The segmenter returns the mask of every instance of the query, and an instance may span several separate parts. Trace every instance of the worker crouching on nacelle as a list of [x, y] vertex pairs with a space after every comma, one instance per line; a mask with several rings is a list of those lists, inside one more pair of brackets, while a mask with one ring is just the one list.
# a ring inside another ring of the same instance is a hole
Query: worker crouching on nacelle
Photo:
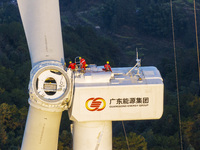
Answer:
[[107, 71], [111, 71], [112, 72], [111, 66], [109, 65], [109, 61], [107, 61], [106, 64], [105, 64], [103, 69], [101, 70]]
[[76, 66], [76, 63], [72, 63], [72, 61], [69, 61], [69, 65], [68, 68], [72, 68], [70, 69], [75, 70]]

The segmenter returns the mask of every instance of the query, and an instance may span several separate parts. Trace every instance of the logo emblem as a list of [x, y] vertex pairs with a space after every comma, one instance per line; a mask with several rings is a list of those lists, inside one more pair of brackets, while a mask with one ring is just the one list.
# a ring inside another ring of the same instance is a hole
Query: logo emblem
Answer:
[[90, 98], [86, 101], [85, 105], [88, 110], [91, 111], [99, 111], [103, 110], [106, 106], [106, 102], [105, 101], [103, 98], [97, 97], [99, 98]]

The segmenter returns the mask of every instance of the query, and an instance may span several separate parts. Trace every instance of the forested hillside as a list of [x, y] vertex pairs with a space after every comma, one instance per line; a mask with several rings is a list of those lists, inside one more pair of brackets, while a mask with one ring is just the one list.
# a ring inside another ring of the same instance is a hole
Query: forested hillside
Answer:
[[[66, 62], [73, 59], [77, 56], [83, 56], [88, 63], [94, 63], [98, 65], [103, 65], [105, 60], [109, 60], [112, 67], [119, 66], [135, 66], [135, 49], [138, 48], [139, 52], [139, 56], [142, 60], [142, 66], [155, 66], [159, 69], [164, 80], [165, 90], [164, 103], [164, 114], [160, 120], [132, 121], [128, 121], [124, 122], [131, 150], [180, 150], [179, 122], [177, 105], [178, 106], [176, 91], [176, 79], [174, 63], [174, 58], [171, 15], [170, 0], [75, 0], [60, 0], [61, 17], [65, 58]], [[29, 75], [31, 68], [30, 58], [25, 36], [16, 1], [0, 0], [0, 150], [16, 150], [20, 149], [26, 118], [28, 107], [28, 89]], [[173, 0], [173, 6], [177, 61], [178, 77], [180, 100], [180, 105], [183, 145], [184, 150], [200, 150], [200, 99], [199, 80], [194, 19], [193, 0]], [[72, 149], [72, 139], [70, 131], [70, 122], [68, 119], [67, 112], [64, 112], [60, 130], [59, 145], [58, 150], [65, 150]], [[113, 122], [113, 150], [119, 150], [128, 149], [121, 122]], [[198, 35], [200, 35], [200, 3], [196, 0], [197, 13]]]

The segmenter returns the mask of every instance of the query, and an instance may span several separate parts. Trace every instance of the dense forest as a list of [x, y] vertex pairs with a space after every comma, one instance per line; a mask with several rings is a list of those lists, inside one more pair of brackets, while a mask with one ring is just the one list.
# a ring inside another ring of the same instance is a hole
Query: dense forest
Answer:
[[[83, 56], [90, 63], [101, 65], [105, 63], [105, 59], [110, 61], [111, 67], [120, 66], [135, 66], [135, 49], [138, 48], [139, 52], [139, 57], [142, 58], [142, 65], [155, 66], [159, 69], [164, 80], [165, 89], [164, 94], [164, 113], [161, 119], [157, 120], [129, 121], [124, 122], [130, 147], [131, 150], [176, 150], [180, 149], [180, 132], [179, 123], [181, 123], [181, 127], [183, 143], [183, 150], [200, 150], [200, 100], [199, 79], [196, 42], [195, 30], [194, 9], [193, 0], [173, 0], [174, 28], [175, 33], [177, 64], [180, 101], [180, 107], [181, 121], [179, 118], [175, 69], [173, 45], [170, 0], [83, 0], [60, 0], [61, 19], [65, 58], [66, 62], [78, 56]], [[16, 1], [14, 0], [0, 0], [0, 150], [19, 150], [21, 145], [26, 119], [28, 107], [28, 90], [29, 76], [31, 68], [30, 58], [27, 44]], [[61, 123], [58, 150], [67, 150], [72, 149], [72, 136], [69, 128], [70, 124], [66, 110], [63, 114]], [[127, 149], [127, 144], [123, 131], [122, 122], [113, 122], [113, 150], [122, 150]], [[200, 3], [196, 0], [197, 15], [198, 35], [200, 35]]]

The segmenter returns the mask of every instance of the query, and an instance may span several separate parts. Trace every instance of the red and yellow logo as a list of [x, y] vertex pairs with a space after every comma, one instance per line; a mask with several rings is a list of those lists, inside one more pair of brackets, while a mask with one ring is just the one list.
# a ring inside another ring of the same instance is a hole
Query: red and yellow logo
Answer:
[[103, 110], [106, 106], [106, 102], [105, 101], [103, 98], [97, 97], [99, 98], [90, 98], [86, 101], [85, 105], [88, 110], [91, 111], [99, 111]]

